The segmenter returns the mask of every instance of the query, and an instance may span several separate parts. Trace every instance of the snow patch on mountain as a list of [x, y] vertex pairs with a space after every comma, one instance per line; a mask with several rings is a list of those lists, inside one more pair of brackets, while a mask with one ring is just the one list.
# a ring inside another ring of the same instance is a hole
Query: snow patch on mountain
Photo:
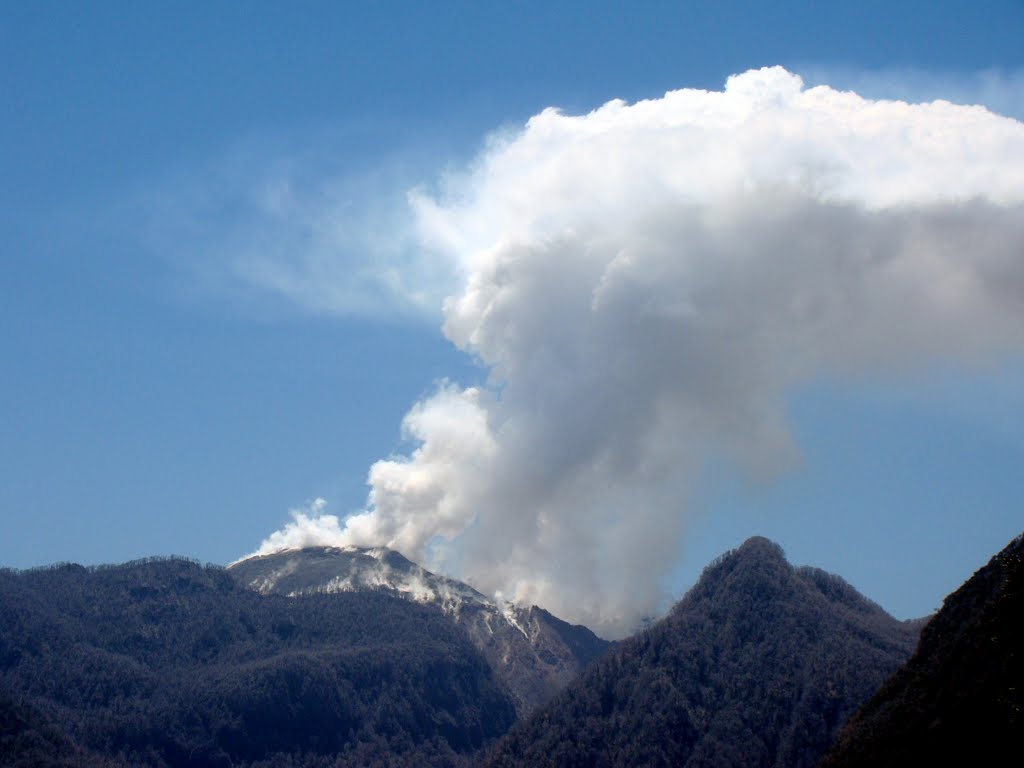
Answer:
[[294, 549], [247, 557], [228, 566], [237, 581], [262, 594], [278, 594], [295, 598], [303, 595], [366, 591], [383, 592], [399, 598], [436, 607], [461, 626], [511, 693], [519, 715], [524, 716], [551, 698], [595, 658], [612, 646], [584, 627], [570, 625], [537, 608], [518, 605], [504, 600], [500, 592], [491, 599], [467, 584], [429, 571], [389, 548], [344, 546]]
[[[317, 575], [307, 575], [298, 579], [294, 578], [301, 562], [309, 569], [309, 550], [295, 550], [291, 553], [280, 553], [272, 559], [279, 562], [281, 554], [295, 554], [280, 565], [261, 572], [258, 568], [248, 582], [250, 587], [263, 594], [278, 592], [294, 597], [302, 594], [348, 592], [368, 590], [383, 591], [420, 603], [436, 604], [446, 613], [457, 617], [467, 604], [492, 609], [496, 615], [526, 634], [511, 603], [491, 599], [465, 584], [434, 573], [408, 560], [398, 553], [385, 548], [366, 548], [348, 546], [316, 548], [322, 555], [330, 558], [333, 574], [323, 580]], [[232, 563], [234, 569], [242, 563], [265, 559], [264, 555]]]

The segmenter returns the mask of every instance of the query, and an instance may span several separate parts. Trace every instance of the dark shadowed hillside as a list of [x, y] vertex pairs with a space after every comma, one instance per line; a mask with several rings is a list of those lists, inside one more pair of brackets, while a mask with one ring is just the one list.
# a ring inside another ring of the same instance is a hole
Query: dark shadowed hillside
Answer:
[[1022, 714], [1024, 678], [1024, 538], [1018, 537], [945, 601], [942, 610], [923, 628], [920, 644], [912, 659], [900, 669], [849, 723], [823, 765], [832, 768], [850, 768], [860, 766], [951, 765], [994, 765], [1015, 762], [1011, 755], [1019, 753], [1024, 718]]
[[16, 768], [106, 768], [114, 764], [96, 755], [90, 754], [58, 727], [49, 721], [31, 706], [17, 701], [10, 694], [0, 693], [0, 765]]
[[0, 765], [291, 766], [449, 766], [506, 731], [515, 718], [513, 704], [477, 649], [439, 610], [380, 594], [354, 593], [289, 598], [259, 595], [241, 587], [223, 570], [172, 558], [90, 569], [69, 565], [23, 572], [0, 572]]
[[898, 622], [839, 578], [815, 569], [790, 567], [778, 545], [756, 537], [708, 567], [699, 582], [664, 620], [630, 640], [594, 665], [552, 703], [513, 729], [485, 761], [488, 766], [785, 766], [793, 768], [815, 765], [843, 723], [910, 654], [916, 641], [917, 625]]

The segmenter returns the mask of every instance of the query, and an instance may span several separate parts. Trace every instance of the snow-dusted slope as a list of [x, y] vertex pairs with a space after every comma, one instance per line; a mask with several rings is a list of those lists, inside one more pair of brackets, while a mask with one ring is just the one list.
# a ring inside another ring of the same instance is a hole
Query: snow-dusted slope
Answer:
[[496, 603], [465, 583], [430, 572], [396, 552], [385, 548], [320, 547], [289, 551], [245, 559], [230, 566], [229, 571], [241, 583], [261, 593], [292, 596], [349, 591], [381, 591], [421, 603], [434, 604], [465, 630], [475, 645], [484, 653], [495, 673], [511, 692], [520, 715], [530, 712], [571, 681], [583, 667], [610, 647], [610, 643], [595, 636], [589, 629], [564, 622], [540, 608]]
[[373, 590], [383, 591], [418, 602], [436, 604], [449, 613], [458, 613], [464, 603], [489, 604], [487, 597], [461, 582], [434, 574], [409, 560], [397, 552], [385, 548], [321, 547], [278, 553], [266, 556], [249, 558], [231, 566], [232, 572], [250, 587], [263, 594], [273, 593], [289, 595]]

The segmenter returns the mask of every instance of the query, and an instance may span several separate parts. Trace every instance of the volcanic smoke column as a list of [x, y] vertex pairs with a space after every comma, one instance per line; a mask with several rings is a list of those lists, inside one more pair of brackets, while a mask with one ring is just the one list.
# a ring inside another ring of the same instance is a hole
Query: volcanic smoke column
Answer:
[[469, 169], [445, 179], [441, 196], [410, 196], [419, 246], [441, 265], [456, 265], [461, 288], [444, 303], [446, 337], [489, 367], [487, 387], [464, 389], [449, 382], [411, 409], [402, 425], [416, 450], [373, 464], [367, 510], [342, 522], [303, 515], [276, 535], [276, 549], [315, 524], [319, 543], [391, 546], [414, 559], [447, 557], [480, 588], [533, 603], [611, 634], [626, 632], [660, 605], [664, 577], [678, 555], [688, 516], [688, 491], [707, 456], [726, 456], [753, 473], [771, 475], [794, 460], [782, 399], [788, 389], [814, 376], [883, 375], [940, 362], [975, 364], [1024, 349], [1024, 124], [977, 107], [874, 101], [824, 87], [805, 89], [799, 78], [777, 67], [732, 76], [721, 93], [685, 89], [631, 105], [616, 100], [580, 117], [545, 109], [514, 134], [493, 138]]

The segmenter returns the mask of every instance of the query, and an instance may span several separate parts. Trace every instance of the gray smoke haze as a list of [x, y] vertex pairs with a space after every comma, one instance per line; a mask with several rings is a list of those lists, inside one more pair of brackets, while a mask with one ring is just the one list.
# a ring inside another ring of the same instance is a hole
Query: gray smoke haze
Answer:
[[1024, 349], [1024, 124], [977, 107], [873, 101], [822, 86], [806, 90], [798, 77], [775, 67], [732, 77], [722, 92], [683, 90], [631, 105], [616, 100], [584, 116], [545, 110], [514, 135], [492, 140], [469, 169], [444, 179], [443, 195], [411, 194], [411, 216], [421, 254], [454, 271], [460, 288], [443, 301], [444, 331], [451, 341], [489, 367], [488, 386], [468, 389], [449, 382], [410, 409], [402, 425], [415, 450], [373, 464], [366, 510], [343, 521], [323, 513], [322, 502], [264, 541], [261, 552], [317, 543], [391, 546], [413, 559], [457, 563], [459, 575], [506, 599], [534, 603], [614, 636], [660, 608], [664, 579], [678, 555], [690, 515], [689, 492], [708, 456], [725, 456], [757, 475], [769, 476], [790, 467], [796, 455], [785, 420], [784, 394], [818, 375], [886, 375], [940, 362], [975, 364]]

